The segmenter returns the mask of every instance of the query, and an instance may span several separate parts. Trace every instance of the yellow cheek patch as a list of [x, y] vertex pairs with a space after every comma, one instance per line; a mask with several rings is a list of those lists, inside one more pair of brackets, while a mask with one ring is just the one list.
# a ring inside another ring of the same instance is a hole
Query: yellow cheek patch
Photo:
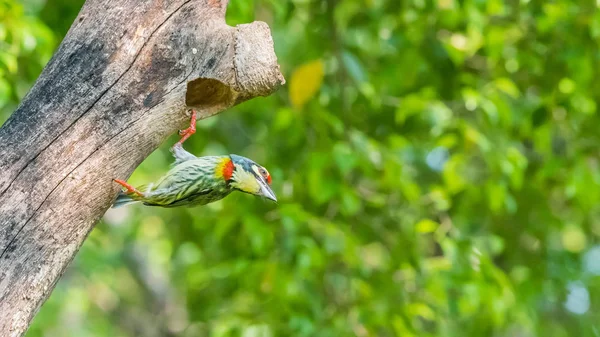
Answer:
[[232, 185], [236, 188], [244, 192], [253, 194], [257, 194], [260, 190], [260, 186], [257, 181], [255, 177], [250, 173], [243, 170], [236, 170], [233, 174], [234, 183]]

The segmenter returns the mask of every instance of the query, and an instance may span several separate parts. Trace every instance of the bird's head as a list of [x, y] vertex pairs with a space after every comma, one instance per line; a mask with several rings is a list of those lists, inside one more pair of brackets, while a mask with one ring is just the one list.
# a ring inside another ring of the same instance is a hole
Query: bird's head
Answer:
[[231, 187], [240, 191], [251, 194], [264, 197], [273, 201], [277, 201], [275, 194], [270, 187], [271, 181], [271, 176], [267, 170], [250, 159], [237, 155], [231, 154], [230, 157], [233, 164], [233, 170], [229, 179]]

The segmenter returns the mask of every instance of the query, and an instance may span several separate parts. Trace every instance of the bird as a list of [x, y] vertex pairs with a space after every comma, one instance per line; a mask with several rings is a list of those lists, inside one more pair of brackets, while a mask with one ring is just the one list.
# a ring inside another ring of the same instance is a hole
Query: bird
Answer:
[[183, 148], [183, 142], [195, 132], [196, 112], [192, 111], [190, 127], [181, 131], [182, 139], [170, 149], [176, 160], [169, 171], [155, 183], [134, 187], [123, 180], [113, 178], [113, 181], [121, 185], [126, 190], [120, 192], [113, 204], [113, 208], [140, 202], [145, 205], [162, 207], [197, 206], [204, 205], [224, 198], [235, 190], [262, 197], [277, 202], [277, 198], [270, 186], [272, 182], [271, 176], [267, 169], [248, 158], [233, 154], [218, 156], [211, 156], [197, 157]]

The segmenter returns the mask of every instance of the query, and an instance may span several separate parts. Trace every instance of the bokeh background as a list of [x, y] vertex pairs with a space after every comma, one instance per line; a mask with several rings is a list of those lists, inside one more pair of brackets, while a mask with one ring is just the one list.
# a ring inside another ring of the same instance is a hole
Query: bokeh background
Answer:
[[[92, 233], [34, 322], [27, 337], [78, 336], [229, 336], [258, 337], [287, 336], [511, 336], [600, 336], [600, 137], [598, 116], [600, 49], [599, 1], [477, 0], [231, 0], [226, 20], [232, 25], [258, 20], [266, 21], [272, 29], [276, 52], [288, 83], [271, 97], [254, 99], [199, 124], [199, 132], [186, 143], [187, 149], [199, 155], [235, 153], [252, 158], [270, 169], [279, 205], [238, 193], [205, 207], [167, 210], [133, 206], [108, 212]], [[0, 123], [6, 119], [35, 80], [68, 29], [83, 0], [0, 0]], [[176, 139], [175, 135], [138, 168], [130, 180], [138, 184], [160, 177], [173, 161], [167, 149]]]

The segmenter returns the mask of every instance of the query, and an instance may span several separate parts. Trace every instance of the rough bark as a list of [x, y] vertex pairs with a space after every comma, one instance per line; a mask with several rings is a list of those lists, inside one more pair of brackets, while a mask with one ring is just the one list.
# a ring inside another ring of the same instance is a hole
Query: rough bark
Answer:
[[56, 53], [22, 103], [0, 130], [0, 336], [19, 336], [25, 333], [32, 318], [45, 300], [95, 224], [110, 206], [120, 188], [110, 179], [127, 177], [165, 139], [188, 123], [187, 107], [196, 107], [200, 118], [205, 118], [252, 97], [268, 95], [284, 82], [277, 63], [268, 26], [259, 22], [232, 27], [225, 25], [224, 16], [228, 0], [123, 0], [116, 2], [105, 0], [88, 0]]

